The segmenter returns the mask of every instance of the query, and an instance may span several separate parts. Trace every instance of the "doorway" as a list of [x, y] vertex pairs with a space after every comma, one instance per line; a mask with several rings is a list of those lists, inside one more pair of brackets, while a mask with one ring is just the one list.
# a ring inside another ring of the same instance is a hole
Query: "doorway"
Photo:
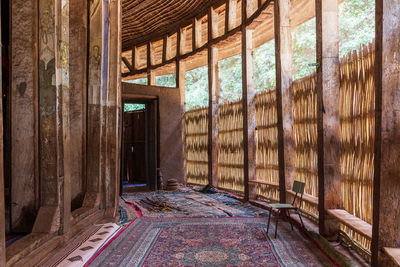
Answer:
[[157, 127], [158, 129], [157, 109], [158, 99], [124, 99], [123, 104], [123, 109], [121, 162], [121, 193], [142, 191], [157, 190], [158, 178], [157, 174], [158, 162], [158, 153], [157, 144], [158, 136]]

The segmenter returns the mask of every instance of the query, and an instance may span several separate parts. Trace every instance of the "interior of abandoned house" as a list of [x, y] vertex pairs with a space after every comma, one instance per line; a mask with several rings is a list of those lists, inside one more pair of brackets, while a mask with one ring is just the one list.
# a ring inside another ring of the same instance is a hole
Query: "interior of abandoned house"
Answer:
[[[17, 0], [1, 0], [1, 10], [0, 159], [0, 266], [400, 266], [400, 2], [396, 0]], [[357, 13], [369, 2], [371, 13], [357, 26], [341, 14], [342, 6], [350, 2], [357, 4], [351, 10]], [[346, 38], [357, 43], [357, 48], [343, 50], [342, 29], [351, 26], [356, 29]], [[367, 21], [371, 23], [370, 39], [358, 42], [358, 37], [364, 34]], [[309, 23], [313, 25], [304, 36], [295, 34], [298, 28]], [[298, 55], [304, 50], [311, 51], [307, 60]], [[195, 93], [191, 88], [198, 80], [201, 84]]]

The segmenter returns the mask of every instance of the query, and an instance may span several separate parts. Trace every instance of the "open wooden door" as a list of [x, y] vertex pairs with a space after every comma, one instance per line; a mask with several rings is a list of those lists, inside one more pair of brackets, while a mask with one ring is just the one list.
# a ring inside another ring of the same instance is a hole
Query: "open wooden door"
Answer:
[[124, 113], [123, 118], [121, 162], [121, 192], [132, 192], [146, 190], [157, 190], [158, 149], [158, 122], [157, 99], [124, 99]]

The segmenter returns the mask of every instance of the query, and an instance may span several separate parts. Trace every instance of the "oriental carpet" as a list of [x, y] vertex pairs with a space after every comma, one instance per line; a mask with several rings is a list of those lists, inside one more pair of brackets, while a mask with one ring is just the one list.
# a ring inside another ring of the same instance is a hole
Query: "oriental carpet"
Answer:
[[267, 222], [266, 218], [235, 217], [225, 218], [149, 218], [143, 217], [135, 220], [94, 259], [90, 266], [335, 266], [315, 245], [296, 230], [292, 231], [286, 224], [280, 225], [277, 239], [273, 238], [274, 224], [270, 228], [270, 238], [266, 233]]

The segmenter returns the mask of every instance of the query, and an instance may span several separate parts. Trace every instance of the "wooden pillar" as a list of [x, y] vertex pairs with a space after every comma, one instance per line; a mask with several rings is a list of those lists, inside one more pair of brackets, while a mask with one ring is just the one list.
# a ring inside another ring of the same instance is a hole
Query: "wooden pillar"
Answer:
[[256, 199], [257, 187], [249, 185], [249, 181], [256, 180], [256, 170], [257, 166], [256, 157], [256, 107], [255, 102], [256, 90], [256, 86], [254, 82], [253, 63], [253, 30], [248, 30], [244, 29], [242, 32], [242, 62], [243, 106], [243, 130], [244, 154], [245, 199]]
[[316, 0], [317, 54], [317, 81], [318, 135], [318, 162], [319, 228], [320, 234], [328, 236], [335, 234], [338, 230], [339, 225], [336, 220], [329, 218], [324, 212], [329, 209], [341, 208], [340, 155], [339, 151], [340, 145], [339, 89], [340, 85], [339, 44], [338, 17], [339, 0]]
[[[5, 207], [4, 186], [4, 160], [3, 147], [4, 149], [3, 142], [3, 105], [1, 100], [0, 103], [0, 266], [5, 266], [6, 260], [5, 231], [6, 227], [5, 222]], [[1, 29], [1, 5], [0, 8], [0, 43], [2, 48]], [[0, 81], [2, 81], [2, 67], [0, 64]], [[0, 85], [0, 95], [3, 96], [2, 89], [2, 82]], [[0, 58], [2, 58], [2, 52], [0, 49]]]
[[187, 182], [186, 171], [186, 166], [185, 145], [185, 128], [186, 126], [185, 121], [186, 101], [185, 97], [186, 91], [185, 85], [186, 81], [185, 82], [186, 71], [185, 62], [182, 60], [177, 60], [176, 63], [176, 85], [179, 89], [180, 97], [180, 101], [181, 119], [182, 117], [181, 126], [182, 131], [181, 133], [182, 145], [183, 143], [182, 149], [182, 153], [183, 165], [184, 171], [181, 173], [184, 173], [183, 181]]
[[40, 80], [39, 84], [40, 100], [40, 131], [41, 135], [40, 150], [40, 208], [32, 232], [37, 233], [49, 233], [57, 231], [61, 233], [68, 232], [69, 228], [71, 213], [71, 149], [70, 104], [69, 61], [70, 52], [69, 39], [69, 1], [41, 0], [39, 4], [39, 20], [42, 24], [39, 28], [39, 74]]
[[100, 165], [101, 129], [101, 107], [102, 75], [102, 70], [104, 61], [102, 56], [103, 52], [102, 31], [103, 27], [102, 23], [103, 17], [103, 4], [101, 0], [98, 6], [90, 0], [89, 2], [90, 13], [89, 22], [89, 49], [88, 72], [88, 100], [87, 123], [87, 186], [87, 190], [83, 205], [86, 207], [98, 207], [100, 203], [101, 181]]
[[246, 0], [242, 1], [242, 78], [242, 94], [243, 116], [243, 134], [244, 156], [244, 177], [245, 199], [247, 201], [256, 197], [256, 189], [253, 185], [250, 191], [249, 180], [256, 180], [256, 139], [255, 135], [256, 131], [256, 110], [254, 98], [255, 98], [255, 87], [253, 75], [253, 52], [252, 47], [253, 39], [252, 41], [253, 30], [247, 30], [244, 22], [247, 15]]
[[151, 49], [151, 44], [150, 41], [147, 45], [147, 80], [148, 85], [156, 85], [156, 77], [154, 72], [151, 68], [152, 64], [151, 55], [152, 54]]
[[295, 153], [292, 127], [293, 123], [292, 106], [292, 101], [293, 97], [290, 88], [292, 81], [292, 58], [291, 35], [290, 14], [291, 0], [280, 0], [274, 2], [274, 21], [275, 37], [276, 71], [276, 93], [277, 111], [278, 133], [278, 149], [279, 171], [279, 180], [280, 200], [281, 204], [286, 202], [286, 189], [291, 188], [295, 174]]
[[121, 13], [120, 0], [110, 1], [109, 10], [109, 26], [110, 32], [109, 36], [110, 40], [109, 59], [109, 83], [107, 93], [107, 108], [106, 123], [107, 127], [106, 134], [107, 149], [106, 156], [106, 173], [105, 177], [106, 193], [106, 203], [107, 215], [114, 217], [117, 215], [119, 192], [120, 187], [119, 186], [120, 181], [119, 168], [120, 164], [119, 157], [120, 138], [118, 126], [118, 122], [120, 121], [121, 107], [121, 50]]
[[400, 185], [400, 122], [400, 53], [400, 45], [399, 41], [400, 37], [400, 21], [399, 17], [400, 11], [400, 6], [398, 0], [376, 0], [376, 37], [375, 44], [376, 48], [375, 65], [375, 76], [376, 98], [375, 107], [376, 111], [375, 118], [375, 132], [376, 136], [375, 143], [375, 158], [373, 221], [372, 254], [372, 266], [385, 266], [382, 261], [381, 253], [383, 247], [389, 247], [400, 248], [400, 241], [399, 237], [400, 227], [400, 215], [399, 211], [400, 207], [399, 199]]
[[[218, 73], [218, 48], [209, 45], [208, 50], [208, 83], [209, 95], [208, 118], [208, 176], [209, 184], [217, 187], [218, 183], [218, 113], [219, 96]], [[210, 8], [208, 16], [208, 40], [210, 41], [215, 36], [218, 29], [215, 25], [215, 21], [212, 19], [214, 11]]]
[[70, 50], [70, 98], [71, 116], [70, 120], [71, 124], [71, 132], [74, 137], [71, 147], [72, 158], [74, 158], [71, 168], [71, 196], [73, 208], [77, 208], [82, 205], [84, 194], [86, 190], [86, 154], [86, 123], [87, 87], [87, 35], [88, 31], [87, 26], [87, 20], [88, 16], [86, 0], [70, 0]]
[[11, 6], [11, 34], [10, 39], [11, 51], [10, 55], [11, 59], [10, 91], [11, 97], [11, 110], [10, 114], [12, 123], [11, 126], [11, 201], [13, 204], [11, 211], [11, 230], [17, 232], [28, 232], [32, 229], [39, 204], [39, 150], [38, 146], [39, 142], [38, 125], [39, 114], [38, 83], [38, 44], [36, 38], [38, 38], [38, 26], [36, 18], [38, 10], [38, 1], [30, 0], [15, 0], [10, 2]]

